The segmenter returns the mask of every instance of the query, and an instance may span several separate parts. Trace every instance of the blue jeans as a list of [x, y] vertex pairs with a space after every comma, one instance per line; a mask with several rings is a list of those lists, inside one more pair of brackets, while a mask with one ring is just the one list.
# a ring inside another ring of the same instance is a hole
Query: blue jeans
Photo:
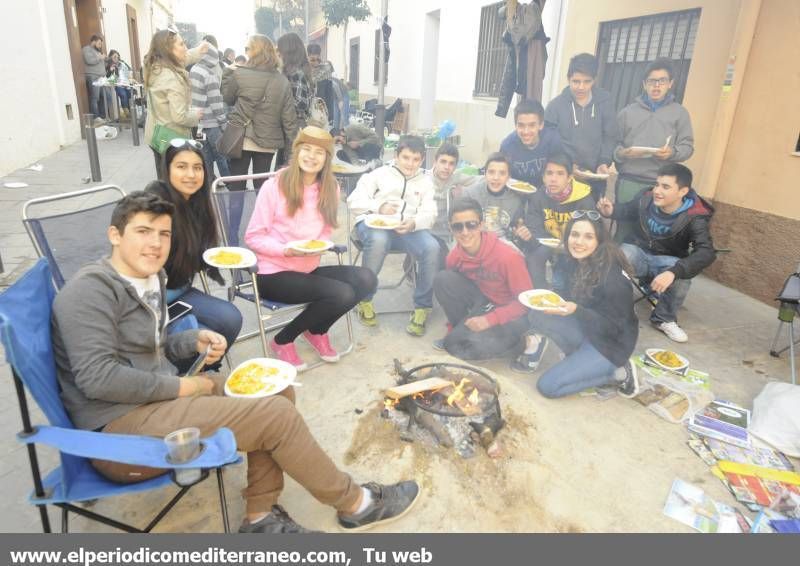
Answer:
[[119, 86], [115, 86], [116, 95], [117, 95], [120, 101], [120, 107], [124, 109], [129, 108], [129, 104], [131, 93], [128, 87]]
[[209, 329], [224, 336], [230, 349], [237, 337], [242, 326], [242, 315], [238, 308], [230, 302], [214, 297], [192, 287], [188, 287], [178, 295], [175, 290], [168, 290], [167, 299], [169, 303], [180, 300], [192, 306], [191, 314], [196, 317], [201, 327]]
[[[363, 246], [362, 266], [368, 268], [375, 274], [379, 274], [387, 254], [391, 250], [403, 251], [412, 255], [418, 266], [416, 285], [414, 296], [414, 304], [416, 308], [431, 308], [433, 304], [433, 281], [439, 266], [439, 259], [440, 247], [438, 242], [429, 230], [421, 230], [405, 234], [399, 234], [392, 230], [373, 229], [366, 226], [364, 222], [359, 222], [356, 226], [357, 235]], [[364, 299], [372, 300], [374, 293]]]
[[[632, 244], [623, 244], [621, 248], [634, 270], [637, 278], [644, 278], [649, 280], [672, 267], [680, 258], [663, 255], [654, 255]], [[684, 302], [691, 285], [691, 279], [676, 279], [667, 290], [658, 296], [658, 303], [651, 315], [650, 320], [655, 323], [677, 321], [677, 312]]]
[[90, 112], [96, 117], [100, 117], [99, 101], [102, 94], [104, 101], [104, 117], [107, 119], [111, 117], [111, 110], [113, 106], [112, 89], [110, 88], [99, 86], [95, 86], [92, 82], [98, 78], [96, 77], [86, 77], [86, 83], [90, 104]]
[[203, 132], [206, 136], [206, 140], [203, 144], [203, 153], [209, 172], [213, 175], [213, 168], [215, 162], [220, 177], [230, 176], [230, 172], [227, 157], [219, 153], [216, 148], [217, 141], [222, 137], [223, 131], [219, 126], [215, 128], [204, 128]]
[[573, 394], [593, 387], [597, 387], [617, 382], [614, 374], [616, 367], [595, 348], [586, 338], [577, 319], [573, 316], [550, 315], [533, 311], [529, 316], [532, 331], [546, 335], [554, 341], [567, 357], [544, 372], [537, 382], [537, 388], [542, 395], [548, 398], [557, 398]]

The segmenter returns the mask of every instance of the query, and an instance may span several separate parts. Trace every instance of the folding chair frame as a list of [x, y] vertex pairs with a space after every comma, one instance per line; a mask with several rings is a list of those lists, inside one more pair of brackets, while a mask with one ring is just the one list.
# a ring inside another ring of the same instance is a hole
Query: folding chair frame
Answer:
[[[177, 493], [154, 517], [143, 529], [127, 524], [70, 503], [52, 503], [61, 510], [61, 533], [68, 533], [68, 513], [72, 512], [108, 526], [130, 533], [149, 533], [185, 495], [194, 484], [187, 486], [182, 486]], [[36, 429], [32, 426], [24, 384], [12, 366], [12, 372], [23, 426], [23, 430], [17, 435], [22, 439], [34, 433]], [[44, 488], [35, 445], [31, 443], [26, 445], [34, 486], [34, 492], [37, 499], [47, 499], [48, 495]], [[222, 467], [217, 467], [216, 472], [224, 532], [229, 534], [230, 528]], [[52, 532], [46, 503], [36, 504], [39, 510], [43, 531], [48, 534]], [[202, 481], [208, 477], [208, 471], [204, 470], [204, 474], [198, 482]]]
[[[45, 257], [47, 253], [42, 249], [41, 244], [32, 227], [32, 222], [36, 221], [38, 217], [32, 216], [31, 209], [37, 206], [45, 204], [73, 198], [85, 195], [89, 195], [106, 191], [115, 192], [122, 198], [126, 196], [126, 192], [117, 185], [109, 184], [54, 195], [32, 199], [28, 201], [23, 205], [22, 214], [22, 221], [28, 235], [33, 245], [38, 257]], [[61, 287], [55, 276], [55, 269], [53, 269], [54, 273], [54, 281], [57, 289]]]
[[[249, 268], [250, 281], [242, 284], [238, 283], [235, 273], [236, 269], [231, 269], [232, 284], [229, 288], [229, 301], [237, 294], [241, 294], [242, 289], [252, 288], [253, 296], [252, 301], [255, 305], [258, 322], [258, 330], [242, 333], [237, 338], [237, 343], [256, 336], [260, 337], [263, 352], [265, 357], [272, 357], [266, 336], [268, 332], [285, 327], [289, 323], [284, 321], [268, 324], [264, 324], [278, 314], [287, 315], [300, 312], [308, 305], [305, 303], [274, 308], [265, 314], [262, 308], [262, 300], [258, 291], [257, 278], [257, 265]], [[257, 174], [223, 177], [219, 177], [211, 185], [212, 203], [221, 237], [225, 246], [229, 245], [227, 233], [217, 198], [220, 183], [263, 180], [276, 176], [275, 172]], [[351, 315], [349, 311], [344, 317], [347, 331], [348, 342], [347, 347], [338, 353], [343, 356], [351, 353], [354, 349], [354, 342]], [[342, 265], [342, 254], [344, 250], [336, 249], [339, 265]], [[308, 365], [307, 371], [325, 363], [318, 361]], [[245, 296], [245, 300], [251, 300]]]

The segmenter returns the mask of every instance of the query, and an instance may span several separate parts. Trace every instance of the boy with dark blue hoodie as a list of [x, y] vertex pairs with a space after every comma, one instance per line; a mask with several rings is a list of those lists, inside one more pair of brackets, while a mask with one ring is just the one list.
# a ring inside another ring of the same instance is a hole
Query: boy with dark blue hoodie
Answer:
[[597, 59], [592, 54], [582, 53], [571, 58], [568, 69], [568, 86], [548, 104], [545, 113], [545, 125], [556, 129], [560, 136], [564, 151], [572, 160], [576, 168], [575, 177], [590, 185], [595, 202], [605, 195], [607, 181], [603, 179], [595, 179], [581, 175], [581, 171], [604, 175], [608, 174], [617, 140], [618, 130], [615, 109], [609, 93], [595, 84], [598, 67]]
[[691, 188], [692, 173], [686, 166], [675, 163], [669, 163], [658, 169], [656, 186], [642, 192], [630, 202], [613, 204], [604, 196], [596, 207], [606, 217], [630, 221], [634, 228], [621, 247], [638, 277], [651, 278], [650, 289], [660, 295], [657, 305], [650, 318], [652, 324], [675, 342], [688, 342], [688, 335], [677, 324], [677, 312], [686, 298], [692, 279], [716, 260], [716, 254], [708, 226], [715, 209]]
[[514, 108], [515, 131], [508, 135], [501, 143], [500, 152], [508, 157], [511, 165], [511, 178], [532, 184], [539, 190], [542, 186], [542, 176], [548, 156], [563, 152], [561, 140], [557, 131], [552, 128], [544, 128], [544, 109], [540, 102], [533, 100], [524, 100]]

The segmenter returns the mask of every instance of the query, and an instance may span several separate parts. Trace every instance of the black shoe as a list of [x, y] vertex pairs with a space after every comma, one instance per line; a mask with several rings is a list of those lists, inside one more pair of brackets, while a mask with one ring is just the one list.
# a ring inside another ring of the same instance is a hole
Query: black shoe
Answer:
[[510, 369], [515, 372], [520, 373], [533, 373], [537, 370], [547, 348], [548, 342], [548, 338], [545, 336], [540, 336], [539, 344], [536, 351], [530, 354], [521, 354], [514, 360], [510, 364]]
[[625, 379], [619, 383], [619, 394], [624, 397], [629, 398], [636, 397], [640, 391], [640, 387], [637, 369], [629, 359], [622, 368], [625, 372]]
[[386, 523], [398, 519], [406, 514], [417, 500], [420, 490], [419, 485], [414, 481], [406, 481], [391, 485], [383, 485], [372, 482], [362, 485], [372, 493], [372, 500], [367, 509], [360, 513], [352, 515], [338, 514], [338, 521], [341, 528], [351, 532], [366, 530], [379, 524]]
[[434, 341], [432, 345], [434, 349], [434, 350], [441, 351], [445, 351], [445, 338], [441, 338]]
[[238, 533], [244, 533], [283, 534], [298, 534], [317, 533], [322, 532], [307, 529], [296, 523], [280, 505], [273, 505], [271, 512], [262, 519], [254, 523], [250, 523], [246, 519], [240, 527]]

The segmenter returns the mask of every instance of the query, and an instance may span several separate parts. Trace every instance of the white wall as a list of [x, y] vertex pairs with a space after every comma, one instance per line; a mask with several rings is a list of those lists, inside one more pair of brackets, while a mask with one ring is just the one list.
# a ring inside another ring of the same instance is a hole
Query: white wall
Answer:
[[[425, 17], [430, 12], [440, 10], [439, 42], [433, 123], [438, 124], [447, 119], [454, 120], [462, 140], [462, 156], [475, 162], [482, 162], [488, 153], [498, 148], [501, 140], [513, 127], [512, 111], [505, 119], [494, 116], [497, 98], [477, 98], [473, 96], [478, 53], [481, 7], [494, 3], [489, 0], [390, 0], [388, 12], [392, 33], [390, 39], [391, 53], [388, 70], [388, 80], [385, 91], [387, 104], [399, 96], [412, 105], [409, 126], [412, 130], [419, 126], [419, 107], [424, 56]], [[380, 12], [380, 0], [368, 0], [374, 16], [365, 22], [350, 22], [346, 39], [341, 28], [329, 28], [327, 56], [341, 77], [344, 71], [342, 44], [348, 46], [351, 38], [360, 37], [360, 78], [359, 91], [363, 98], [377, 96], [377, 86], [373, 81], [374, 35]], [[543, 18], [546, 33], [550, 36], [548, 70], [555, 65], [557, 58], [554, 52], [561, 8], [567, 0], [548, 0]], [[552, 89], [549, 72], [544, 83], [545, 104]]]
[[[73, 80], [67, 38], [63, 3], [49, 0], [32, 0], [24, 2], [4, 3], [3, 16], [0, 20], [0, 37], [4, 38], [3, 79], [0, 83], [0, 122], [3, 132], [0, 138], [0, 175], [4, 175], [59, 150], [63, 146], [80, 140], [80, 119]], [[67, 120], [66, 104], [72, 104], [73, 120]]]
[[106, 11], [103, 15], [105, 38], [105, 50], [106, 54], [112, 49], [118, 50], [122, 59], [132, 65], [132, 56], [131, 54], [127, 20], [126, 3], [136, 10], [140, 55], [143, 59], [149, 48], [150, 42], [153, 32], [150, 27], [150, 8], [151, 2], [147, 0], [104, 0], [103, 5]]

